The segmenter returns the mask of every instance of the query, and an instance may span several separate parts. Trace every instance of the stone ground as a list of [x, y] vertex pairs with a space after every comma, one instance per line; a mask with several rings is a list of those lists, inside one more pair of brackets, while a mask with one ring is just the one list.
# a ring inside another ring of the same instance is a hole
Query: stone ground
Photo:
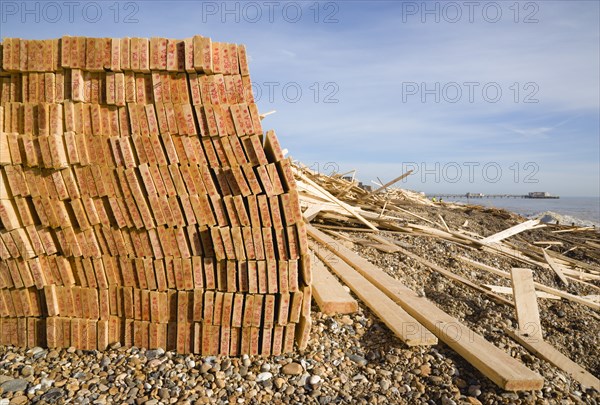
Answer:
[[[494, 302], [398, 254], [385, 254], [368, 247], [352, 245], [353, 249], [414, 289], [423, 293], [437, 305], [544, 377], [546, 385], [539, 391], [513, 393], [501, 390], [443, 343], [432, 347], [406, 347], [361, 303], [359, 312], [351, 315], [326, 316], [313, 304], [314, 324], [310, 342], [305, 351], [277, 357], [256, 357], [226, 358], [179, 355], [161, 350], [115, 347], [104, 352], [57, 349], [0, 347], [0, 405], [34, 403], [106, 404], [111, 403], [144, 404], [194, 403], [237, 404], [339, 404], [572, 404], [597, 404], [600, 399], [599, 391], [585, 390], [564, 372], [535, 357], [505, 335], [502, 328], [517, 325], [514, 310]], [[546, 340], [595, 375], [600, 375], [600, 317], [590, 309], [571, 302], [539, 299], [540, 311]], [[519, 263], [430, 238], [387, 234], [412, 245], [410, 250], [469, 279], [481, 283], [510, 286], [509, 281], [471, 268], [452, 259], [450, 253], [458, 253], [507, 271]], [[456, 229], [468, 218], [470, 231], [488, 235], [518, 223], [521, 219], [505, 211], [475, 208], [455, 209], [444, 207], [410, 207], [411, 211], [435, 221], [439, 212], [451, 228]], [[545, 228], [524, 233], [512, 239], [517, 245], [520, 240], [548, 240], [551, 236]], [[557, 288], [561, 288], [553, 274], [536, 269], [535, 279]], [[578, 294], [598, 294], [596, 289], [571, 283], [567, 291]], [[599, 260], [585, 256], [576, 249], [568, 256], [597, 265]], [[561, 251], [569, 249], [568, 239], [577, 242], [576, 235], [562, 234], [566, 241]]]

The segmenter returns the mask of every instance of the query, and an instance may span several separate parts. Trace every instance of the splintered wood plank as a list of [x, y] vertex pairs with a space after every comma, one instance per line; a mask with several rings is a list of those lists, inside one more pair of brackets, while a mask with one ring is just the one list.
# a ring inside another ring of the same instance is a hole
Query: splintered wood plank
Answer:
[[313, 296], [315, 300], [323, 312], [328, 315], [354, 313], [358, 311], [358, 303], [343, 287], [337, 280], [328, 270], [320, 260], [313, 261], [313, 280], [311, 285]]
[[574, 362], [548, 343], [539, 338], [533, 337], [523, 332], [505, 329], [506, 333], [532, 353], [544, 360], [545, 360], [569, 374], [584, 387], [589, 388], [594, 388], [598, 389], [600, 386], [600, 380], [594, 376], [578, 364]]
[[512, 286], [518, 323], [520, 331], [538, 339], [542, 339], [542, 333], [539, 312], [533, 279], [532, 270], [521, 268], [514, 268], [511, 270], [512, 278]]
[[558, 263], [552, 258], [550, 257], [544, 249], [542, 249], [543, 254], [546, 261], [550, 267], [558, 276], [563, 283], [563, 284], [567, 286], [570, 284], [569, 283], [563, 271], [563, 266]]
[[388, 327], [394, 334], [409, 346], [434, 345], [438, 342], [437, 338], [391, 299], [381, 292], [376, 286], [372, 284], [349, 265], [339, 260], [335, 261], [316, 251], [314, 252], [323, 262], [326, 265], [351, 288], [354, 292]]
[[489, 236], [481, 240], [480, 243], [487, 244], [498, 242], [511, 236], [513, 236], [524, 231], [531, 229], [539, 224], [539, 220], [529, 220], [497, 233]]
[[353, 267], [361, 274], [376, 285], [380, 290], [431, 331], [440, 339], [486, 376], [503, 389], [515, 391], [526, 390], [537, 390], [542, 388], [544, 381], [541, 376], [524, 366], [523, 364], [489, 342], [482, 336], [469, 329], [455, 318], [445, 313], [424, 297], [419, 296], [396, 279], [390, 276], [380, 269], [320, 231], [310, 225], [307, 226], [310, 236], [329, 247], [334, 246], [330, 250], [346, 263]]

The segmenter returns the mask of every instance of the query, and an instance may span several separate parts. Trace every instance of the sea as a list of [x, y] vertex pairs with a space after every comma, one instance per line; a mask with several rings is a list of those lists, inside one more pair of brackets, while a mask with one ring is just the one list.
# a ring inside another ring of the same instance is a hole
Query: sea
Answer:
[[600, 229], [600, 197], [562, 197], [558, 199], [538, 199], [516, 198], [455, 198], [445, 200], [461, 203], [466, 203], [505, 209], [516, 213], [528, 218], [535, 219], [540, 218], [542, 222], [553, 223], [559, 222], [560, 224], [569, 225], [573, 224], [577, 226], [595, 226]]

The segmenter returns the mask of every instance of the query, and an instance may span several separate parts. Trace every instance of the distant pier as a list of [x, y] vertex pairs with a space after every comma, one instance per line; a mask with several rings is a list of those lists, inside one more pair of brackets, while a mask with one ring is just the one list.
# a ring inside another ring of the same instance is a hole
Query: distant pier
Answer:
[[546, 192], [531, 192], [525, 195], [517, 194], [489, 194], [477, 193], [455, 194], [445, 194], [441, 193], [427, 194], [427, 197], [432, 198], [448, 199], [457, 198], [468, 198], [466, 199], [477, 198], [481, 199], [484, 198], [510, 198], [541, 199], [559, 199], [559, 196], [551, 195]]

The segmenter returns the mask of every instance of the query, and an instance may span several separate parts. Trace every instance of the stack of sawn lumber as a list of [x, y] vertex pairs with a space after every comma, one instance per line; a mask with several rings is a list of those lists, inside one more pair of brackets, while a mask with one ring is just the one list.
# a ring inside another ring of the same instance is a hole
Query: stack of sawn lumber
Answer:
[[113, 343], [215, 355], [277, 354], [306, 346], [310, 329], [310, 269], [306, 233], [289, 159], [285, 159], [274, 131], [263, 134], [258, 110], [253, 98], [245, 48], [199, 36], [183, 40], [159, 38], [89, 38], [68, 36], [52, 40], [3, 39], [0, 75], [0, 344], [103, 349]]

